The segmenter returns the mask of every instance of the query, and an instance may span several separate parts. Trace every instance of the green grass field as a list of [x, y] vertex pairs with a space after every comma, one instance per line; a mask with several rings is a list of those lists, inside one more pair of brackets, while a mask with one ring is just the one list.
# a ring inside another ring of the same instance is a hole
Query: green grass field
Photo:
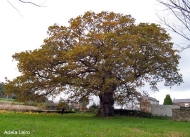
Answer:
[[[83, 114], [79, 113], [73, 114], [66, 114], [62, 115], [58, 114], [49, 114], [27, 113], [18, 113], [2, 111], [0, 113], [0, 137], [7, 137], [11, 136], [20, 137], [63, 137], [190, 137], [190, 123], [186, 122], [177, 122], [167, 119], [163, 120], [159, 119], [138, 118], [128, 117], [123, 117], [117, 116], [113, 118], [98, 118], [91, 114]], [[13, 133], [9, 134], [10, 130]]]
[[11, 103], [15, 100], [13, 99], [0, 98], [0, 103]]

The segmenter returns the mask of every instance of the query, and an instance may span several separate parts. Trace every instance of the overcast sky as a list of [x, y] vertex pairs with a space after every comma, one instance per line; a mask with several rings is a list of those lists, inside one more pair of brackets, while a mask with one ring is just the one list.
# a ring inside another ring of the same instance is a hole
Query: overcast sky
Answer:
[[[0, 47], [1, 45], [0, 54], [0, 60], [1, 64], [0, 69], [0, 81], [3, 82], [5, 81], [5, 77], [12, 79], [19, 75], [17, 68], [17, 62], [12, 61], [12, 56], [15, 52], [19, 52], [27, 50], [32, 50], [38, 48], [43, 44], [43, 40], [47, 37], [47, 31], [48, 27], [56, 23], [60, 25], [67, 26], [70, 18], [75, 18], [76, 16], [84, 14], [84, 12], [89, 11], [99, 12], [104, 11], [111, 11], [128, 15], [131, 14], [133, 18], [135, 18], [137, 23], [142, 22], [155, 23], [159, 23], [159, 20], [156, 14], [164, 15], [162, 11], [165, 8], [158, 4], [156, 0], [94, 0], [71, 0], [67, 1], [63, 0], [30, 0], [37, 4], [43, 4], [45, 7], [40, 8], [30, 4], [26, 4], [22, 3], [17, 0], [0, 0]], [[174, 99], [190, 98], [190, 70], [189, 63], [190, 65], [189, 56], [190, 50], [186, 50], [181, 53], [180, 52], [181, 58], [179, 66], [180, 71], [183, 75], [184, 83], [179, 86], [175, 86], [170, 89], [169, 87], [164, 87], [163, 83], [159, 83], [159, 87], [160, 91], [154, 93], [148, 88], [144, 88], [149, 92], [149, 96], [157, 98], [160, 102], [162, 104], [166, 94], [170, 94], [171, 98]], [[185, 43], [181, 38], [171, 32], [169, 32], [173, 38], [174, 43]]]

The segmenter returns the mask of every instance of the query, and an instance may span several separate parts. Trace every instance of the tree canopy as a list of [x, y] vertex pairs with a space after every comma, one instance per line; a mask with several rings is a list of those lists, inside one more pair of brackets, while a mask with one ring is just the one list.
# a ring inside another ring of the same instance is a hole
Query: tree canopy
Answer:
[[62, 92], [71, 100], [79, 101], [85, 97], [93, 95], [99, 96], [100, 100], [100, 107], [99, 114], [102, 116], [112, 116], [114, 100], [124, 100], [133, 96], [139, 97], [140, 93], [137, 89], [144, 86], [145, 83], [148, 83], [153, 91], [158, 91], [157, 84], [158, 82], [165, 81], [165, 86], [173, 86], [182, 82], [182, 76], [178, 72], [178, 61], [180, 57], [177, 53], [177, 51], [172, 49], [173, 44], [170, 37], [163, 28], [158, 25], [153, 23], [151, 24], [145, 23], [135, 24], [135, 19], [130, 16], [117, 13], [103, 11], [100, 13], [88, 12], [75, 18], [70, 19], [69, 26], [61, 26], [56, 24], [48, 28], [48, 37], [44, 40], [44, 44], [38, 49], [31, 51], [27, 51], [13, 54], [13, 58], [18, 62], [18, 68], [21, 73], [21, 75], [11, 81], [7, 80], [5, 88], [7, 93], [13, 90], [17, 94], [17, 98], [24, 97], [23, 99], [30, 99], [37, 94], [46, 96], [51, 95], [56, 95]]
[[172, 105], [172, 103], [173, 105], [172, 100], [169, 94], [167, 94], [164, 100], [163, 106], [164, 105]]

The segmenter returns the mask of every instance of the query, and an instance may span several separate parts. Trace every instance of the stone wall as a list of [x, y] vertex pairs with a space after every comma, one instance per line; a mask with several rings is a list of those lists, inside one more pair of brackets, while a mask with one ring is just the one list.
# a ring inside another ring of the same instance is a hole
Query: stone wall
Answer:
[[178, 121], [190, 121], [190, 108], [180, 108], [178, 109], [172, 109], [172, 116], [173, 120]]
[[179, 106], [173, 105], [151, 105], [151, 114], [155, 116], [161, 116], [168, 117], [172, 117], [172, 109], [177, 108], [181, 108]]

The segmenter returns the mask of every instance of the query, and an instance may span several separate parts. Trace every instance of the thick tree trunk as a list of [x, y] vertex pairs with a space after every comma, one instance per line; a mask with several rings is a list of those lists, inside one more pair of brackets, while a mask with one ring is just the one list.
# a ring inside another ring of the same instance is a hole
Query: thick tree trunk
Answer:
[[114, 103], [113, 92], [104, 92], [106, 93], [101, 93], [103, 94], [99, 95], [100, 101], [100, 107], [98, 111], [98, 116], [105, 117], [115, 116], [114, 115], [114, 106], [113, 108]]

